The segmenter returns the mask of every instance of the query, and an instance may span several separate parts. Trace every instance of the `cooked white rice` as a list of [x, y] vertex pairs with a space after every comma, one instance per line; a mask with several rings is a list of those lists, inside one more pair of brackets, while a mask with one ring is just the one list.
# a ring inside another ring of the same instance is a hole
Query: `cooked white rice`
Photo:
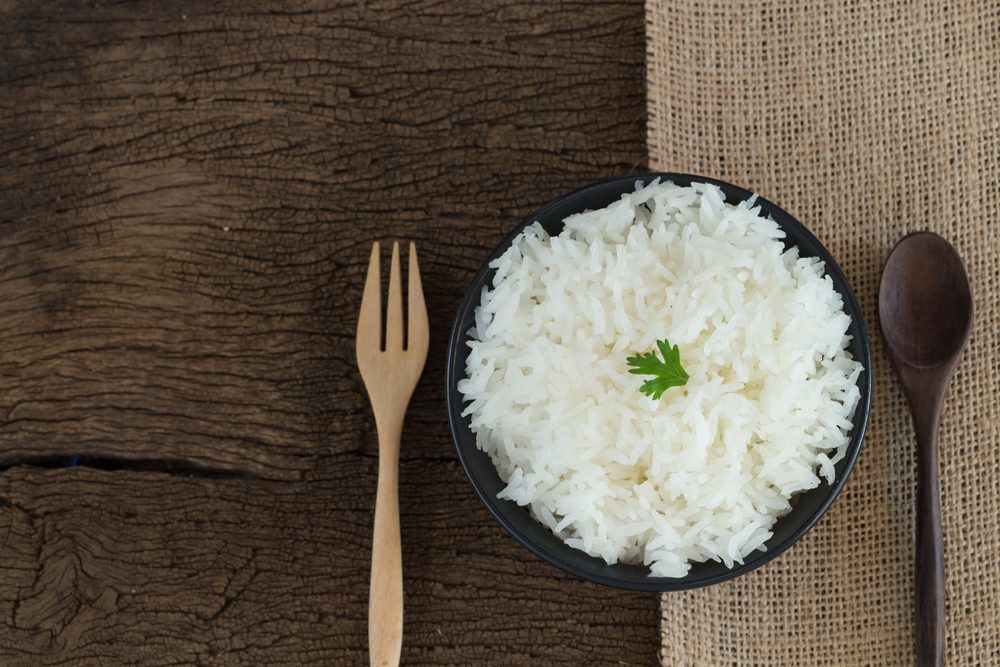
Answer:
[[[684, 577], [693, 561], [718, 560], [731, 567], [756, 549], [764, 550], [775, 521], [790, 510], [794, 494], [834, 480], [834, 464], [844, 456], [859, 391], [856, 382], [863, 367], [845, 350], [850, 319], [821, 261], [783, 248], [784, 232], [749, 200], [737, 206], [726, 204], [718, 187], [653, 182], [605, 208], [568, 217], [563, 232], [551, 237], [536, 223], [519, 235], [506, 253], [490, 265], [496, 270], [492, 289], [484, 289], [470, 336], [466, 378], [458, 382], [479, 448], [489, 454], [507, 486], [499, 495], [529, 508], [533, 516], [570, 545], [609, 562], [644, 563], [654, 576]], [[646, 376], [629, 375], [626, 356], [653, 350], [664, 337], [677, 346], [690, 381], [653, 400], [638, 391]]]

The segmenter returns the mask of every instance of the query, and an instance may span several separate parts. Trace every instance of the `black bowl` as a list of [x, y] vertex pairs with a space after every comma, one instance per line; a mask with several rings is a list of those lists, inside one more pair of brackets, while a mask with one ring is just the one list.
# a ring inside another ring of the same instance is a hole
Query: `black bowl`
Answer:
[[551, 234], [558, 234], [564, 217], [590, 209], [598, 209], [618, 200], [623, 193], [633, 191], [638, 180], [647, 183], [656, 177], [682, 185], [698, 182], [712, 183], [720, 187], [728, 202], [736, 204], [750, 197], [751, 192], [721, 181], [697, 176], [667, 173], [646, 173], [615, 178], [590, 185], [551, 202], [524, 220], [490, 254], [472, 281], [459, 307], [449, 339], [447, 366], [447, 404], [450, 426], [460, 460], [476, 492], [497, 521], [521, 543], [538, 556], [561, 569], [584, 579], [610, 586], [643, 591], [664, 591], [690, 589], [721, 582], [754, 570], [782, 553], [805, 534], [825, 512], [842, 489], [857, 457], [867, 428], [872, 392], [870, 341], [859, 304], [840, 268], [814, 235], [789, 214], [771, 202], [757, 197], [762, 213], [774, 219], [787, 234], [785, 244], [798, 246], [801, 256], [817, 256], [825, 262], [826, 272], [843, 298], [845, 310], [853, 319], [848, 332], [852, 338], [848, 350], [865, 368], [858, 381], [861, 397], [855, 413], [850, 441], [845, 458], [836, 465], [836, 479], [832, 486], [824, 482], [795, 499], [790, 513], [778, 520], [764, 552], [756, 551], [732, 569], [713, 561], [692, 564], [690, 572], [683, 578], [650, 577], [645, 566], [620, 564], [608, 565], [602, 560], [568, 546], [514, 502], [496, 498], [504, 485], [488, 455], [477, 448], [468, 418], [461, 417], [463, 402], [456, 385], [464, 375], [468, 349], [466, 343], [483, 286], [490, 284], [494, 271], [487, 265], [503, 253], [525, 226], [537, 221]]

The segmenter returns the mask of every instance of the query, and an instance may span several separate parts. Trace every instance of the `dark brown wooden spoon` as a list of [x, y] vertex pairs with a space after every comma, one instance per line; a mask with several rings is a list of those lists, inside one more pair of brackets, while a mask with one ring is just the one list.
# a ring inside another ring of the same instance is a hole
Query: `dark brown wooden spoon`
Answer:
[[892, 250], [885, 264], [879, 290], [879, 318], [884, 339], [909, 401], [917, 443], [917, 481], [915, 579], [916, 649], [917, 665], [943, 665], [945, 626], [945, 587], [938, 474], [937, 430], [944, 397], [949, 380], [968, 338], [973, 319], [972, 295], [965, 269], [957, 252], [946, 240], [931, 232], [919, 232], [903, 237]]

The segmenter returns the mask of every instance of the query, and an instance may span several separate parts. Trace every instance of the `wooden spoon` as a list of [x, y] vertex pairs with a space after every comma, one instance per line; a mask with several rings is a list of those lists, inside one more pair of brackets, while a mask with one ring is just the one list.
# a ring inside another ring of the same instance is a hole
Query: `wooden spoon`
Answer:
[[909, 402], [917, 443], [917, 486], [915, 576], [916, 652], [918, 665], [943, 665], [945, 626], [945, 588], [938, 474], [937, 430], [944, 397], [949, 380], [968, 338], [973, 319], [972, 296], [966, 272], [956, 251], [946, 240], [931, 232], [919, 232], [904, 237], [892, 250], [884, 266], [879, 293], [879, 316], [883, 336]]

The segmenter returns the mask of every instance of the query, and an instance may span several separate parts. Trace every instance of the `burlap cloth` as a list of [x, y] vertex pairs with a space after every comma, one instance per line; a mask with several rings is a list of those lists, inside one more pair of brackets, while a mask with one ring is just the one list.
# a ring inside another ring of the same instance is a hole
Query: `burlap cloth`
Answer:
[[914, 522], [914, 439], [904, 397], [885, 355], [877, 320], [877, 289], [882, 264], [893, 243], [910, 231], [930, 228], [952, 241], [964, 259], [974, 290], [976, 321], [969, 346], [952, 382], [940, 431], [943, 514], [947, 576], [947, 649], [949, 665], [1000, 665], [1000, 337], [998, 229], [1000, 225], [1000, 3], [994, 1], [813, 3], [777, 0], [647, 0], [648, 145], [651, 168], [715, 176], [759, 192], [784, 207], [815, 232], [840, 263], [864, 307], [874, 346], [875, 399], [868, 436], [846, 489], [823, 520], [795, 547], [757, 572], [715, 587], [662, 597], [662, 664], [667, 665], [913, 665], [912, 589]]

